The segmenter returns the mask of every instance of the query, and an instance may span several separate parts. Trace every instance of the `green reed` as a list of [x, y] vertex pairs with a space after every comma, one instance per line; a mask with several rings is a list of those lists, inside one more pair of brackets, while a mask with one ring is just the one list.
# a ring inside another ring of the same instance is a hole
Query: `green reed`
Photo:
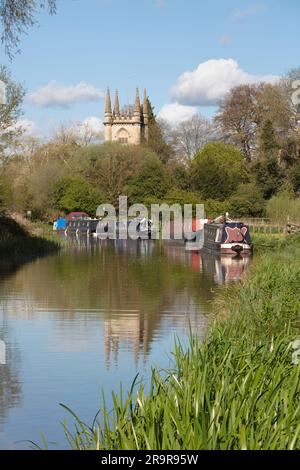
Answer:
[[74, 419], [74, 426], [71, 431], [65, 423], [65, 433], [72, 449], [118, 449], [122, 450], [137, 449], [155, 450], [206, 449], [300, 449], [300, 366], [293, 363], [291, 342], [300, 337], [299, 328], [300, 296], [300, 237], [293, 237], [277, 243], [273, 249], [258, 255], [247, 278], [236, 285], [225, 287], [215, 302], [216, 318], [207, 335], [206, 341], [201, 344], [191, 332], [189, 347], [185, 348], [176, 340], [172, 363], [167, 371], [153, 370], [150, 388], [146, 390], [143, 384], [137, 384], [135, 380], [129, 393], [124, 395], [121, 388], [118, 394], [113, 393], [113, 411], [107, 408], [103, 394], [101, 408], [91, 426], [86, 425], [70, 410], [65, 407]]

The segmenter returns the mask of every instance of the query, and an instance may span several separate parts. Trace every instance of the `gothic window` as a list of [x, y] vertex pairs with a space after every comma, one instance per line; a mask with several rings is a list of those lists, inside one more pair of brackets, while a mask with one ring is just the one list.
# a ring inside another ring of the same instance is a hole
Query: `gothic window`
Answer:
[[128, 138], [124, 137], [121, 137], [117, 140], [121, 143], [126, 144], [128, 143]]

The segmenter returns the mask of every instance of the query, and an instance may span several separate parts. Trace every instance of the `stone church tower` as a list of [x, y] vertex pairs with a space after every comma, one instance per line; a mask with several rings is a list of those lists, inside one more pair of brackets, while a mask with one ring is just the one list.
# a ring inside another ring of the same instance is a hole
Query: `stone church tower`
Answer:
[[139, 145], [140, 144], [148, 141], [148, 102], [146, 89], [144, 92], [144, 96], [142, 110], [140, 103], [139, 91], [137, 87], [134, 109], [133, 113], [127, 112], [120, 112], [118, 91], [116, 91], [114, 103], [114, 109], [112, 113], [111, 101], [109, 87], [106, 94], [106, 101], [104, 121], [105, 133], [105, 141], [109, 141]]

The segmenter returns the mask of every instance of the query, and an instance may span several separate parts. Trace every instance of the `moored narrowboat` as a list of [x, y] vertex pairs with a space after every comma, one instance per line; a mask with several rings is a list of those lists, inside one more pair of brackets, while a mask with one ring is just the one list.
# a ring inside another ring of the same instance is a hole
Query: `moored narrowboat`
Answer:
[[250, 235], [249, 226], [244, 224], [243, 222], [237, 222], [220, 218], [215, 221], [204, 225], [204, 244], [203, 249], [216, 254], [226, 254], [235, 256], [238, 255], [251, 255], [253, 247]]

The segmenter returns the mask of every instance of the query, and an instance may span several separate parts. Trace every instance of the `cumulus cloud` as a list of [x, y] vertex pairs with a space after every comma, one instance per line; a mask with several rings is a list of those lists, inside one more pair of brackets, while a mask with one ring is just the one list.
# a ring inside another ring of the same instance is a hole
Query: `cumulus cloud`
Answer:
[[95, 101], [104, 97], [103, 92], [92, 85], [85, 82], [81, 82], [75, 85], [68, 85], [70, 86], [63, 85], [55, 81], [51, 81], [46, 85], [33, 92], [32, 92], [27, 95], [27, 101], [32, 104], [41, 107], [68, 107], [74, 103]]
[[194, 70], [184, 72], [179, 78], [177, 82], [171, 89], [171, 95], [174, 101], [186, 106], [214, 106], [219, 104], [220, 102], [233, 87], [243, 84], [253, 84], [263, 82], [275, 83], [280, 77], [269, 75], [253, 75], [246, 72], [238, 65], [237, 61], [230, 59], [212, 59], [202, 63]]
[[197, 108], [192, 106], [185, 106], [175, 102], [173, 103], [167, 104], [163, 106], [158, 115], [159, 118], [167, 120], [171, 125], [175, 125], [185, 120], [189, 119], [197, 113]]

